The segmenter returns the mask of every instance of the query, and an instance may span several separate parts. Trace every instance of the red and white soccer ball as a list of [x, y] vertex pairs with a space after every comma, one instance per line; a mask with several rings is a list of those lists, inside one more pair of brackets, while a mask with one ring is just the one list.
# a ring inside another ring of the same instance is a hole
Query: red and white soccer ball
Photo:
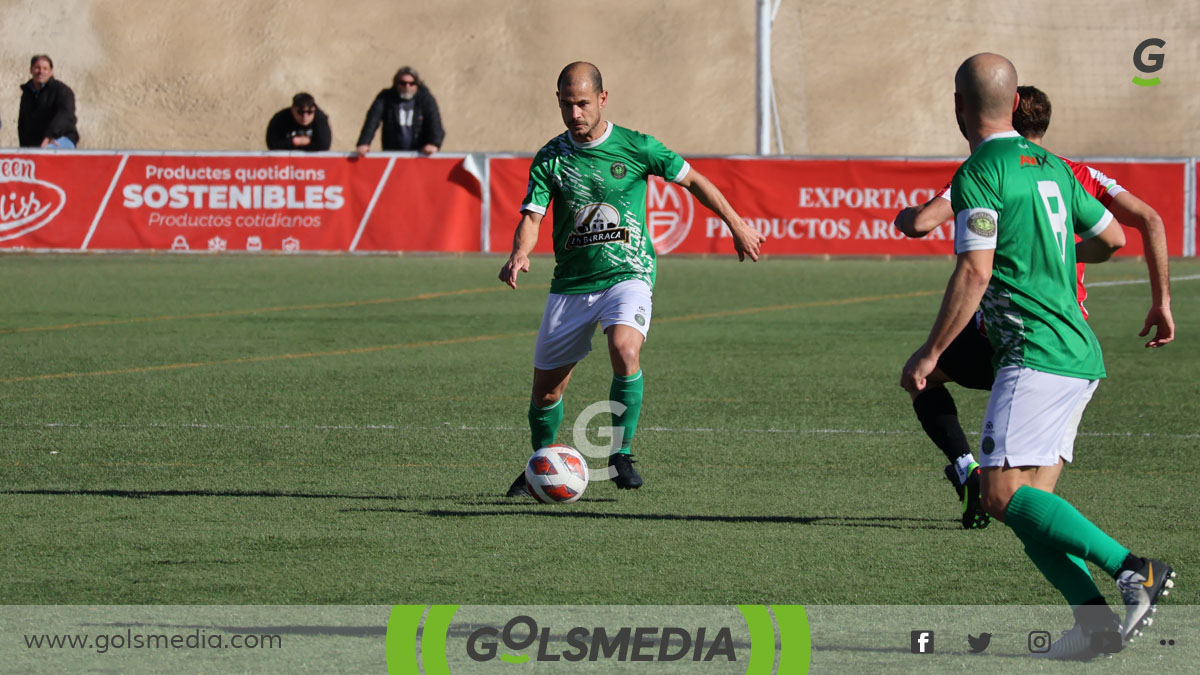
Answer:
[[589, 476], [587, 462], [580, 453], [567, 445], [557, 444], [538, 449], [528, 461], [525, 471], [527, 490], [541, 503], [569, 503], [578, 500], [588, 485]]

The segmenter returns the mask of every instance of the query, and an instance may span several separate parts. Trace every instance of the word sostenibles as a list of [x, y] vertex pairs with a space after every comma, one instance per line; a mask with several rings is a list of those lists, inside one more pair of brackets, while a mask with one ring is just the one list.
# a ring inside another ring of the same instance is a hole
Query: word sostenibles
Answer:
[[[522, 615], [510, 619], [501, 630], [491, 626], [479, 627], [469, 635], [466, 646], [467, 656], [477, 662], [486, 662], [496, 657], [501, 644], [508, 650], [519, 652], [538, 642], [536, 661], [543, 662], [615, 659], [619, 662], [678, 661], [689, 656], [693, 662], [707, 662], [723, 656], [726, 661], [737, 661], [730, 627], [721, 627], [711, 642], [706, 643], [706, 628], [698, 627], [695, 633], [681, 627], [621, 627], [612, 634], [604, 627], [573, 627], [566, 632], [565, 641], [569, 649], [558, 653], [549, 653], [549, 644], [562, 638], [552, 638], [550, 627], [542, 628], [539, 636], [538, 625], [532, 617]], [[501, 659], [511, 663], [524, 662], [529, 656], [515, 657], [505, 654]], [[528, 632], [524, 638], [512, 635], [518, 626], [524, 626]]]
[[159, 184], [128, 184], [123, 189], [124, 207], [132, 209], [147, 207], [156, 209], [165, 207], [175, 209], [197, 208], [222, 209], [317, 209], [336, 210], [344, 207], [343, 185], [309, 185], [305, 186], [287, 185], [226, 185], [176, 184], [169, 187]]

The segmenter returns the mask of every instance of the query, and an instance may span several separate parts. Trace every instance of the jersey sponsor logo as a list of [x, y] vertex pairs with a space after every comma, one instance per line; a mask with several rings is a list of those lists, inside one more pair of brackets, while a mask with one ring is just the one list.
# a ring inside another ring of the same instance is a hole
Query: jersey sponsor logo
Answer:
[[1020, 155], [1020, 166], [1023, 167], [1029, 166], [1040, 167], [1046, 163], [1046, 156], [1033, 157], [1035, 156]]
[[618, 180], [624, 178], [627, 172], [627, 166], [622, 162], [614, 162], [610, 168], [610, 172], [613, 178]]
[[34, 160], [20, 159], [2, 159], [0, 163], [0, 241], [13, 239], [41, 228], [53, 220], [66, 204], [66, 192], [58, 185], [35, 178], [36, 166]]
[[983, 454], [990, 455], [995, 449], [995, 442], [993, 438], [989, 437], [985, 437], [981, 443], [981, 447]]
[[967, 221], [967, 227], [969, 231], [979, 236], [987, 238], [994, 238], [997, 233], [997, 227], [995, 218], [990, 212], [977, 212], [969, 215]]
[[667, 182], [656, 176], [650, 176], [647, 186], [647, 228], [655, 250], [659, 254], [669, 253], [685, 241], [692, 225], [694, 212], [694, 207], [691, 195], [687, 190], [676, 184]]
[[629, 239], [628, 227], [620, 227], [620, 215], [616, 208], [606, 203], [592, 203], [582, 207], [576, 213], [575, 231], [568, 236], [566, 248], [570, 249], [616, 242], [626, 243]]

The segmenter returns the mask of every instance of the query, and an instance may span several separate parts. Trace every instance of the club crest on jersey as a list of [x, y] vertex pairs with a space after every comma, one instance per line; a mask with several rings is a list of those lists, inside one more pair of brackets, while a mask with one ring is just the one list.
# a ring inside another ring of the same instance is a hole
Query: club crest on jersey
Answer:
[[997, 230], [995, 218], [991, 213], [985, 212], [977, 212], [969, 215], [967, 222], [967, 226], [968, 230], [977, 235], [982, 237], [991, 238], [996, 236]]
[[610, 168], [610, 172], [613, 178], [618, 180], [624, 178], [627, 172], [627, 166], [622, 162], [614, 162]]
[[593, 203], [581, 207], [576, 213], [574, 232], [568, 236], [566, 248], [570, 249], [616, 242], [627, 242], [629, 238], [628, 228], [620, 227], [620, 215], [616, 208], [606, 203]]

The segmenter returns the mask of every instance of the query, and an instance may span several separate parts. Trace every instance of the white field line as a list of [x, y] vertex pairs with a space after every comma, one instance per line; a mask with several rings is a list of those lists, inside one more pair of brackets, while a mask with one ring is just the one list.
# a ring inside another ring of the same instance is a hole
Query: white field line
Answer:
[[[84, 423], [57, 423], [0, 423], [0, 429], [179, 429], [255, 431], [448, 431], [525, 432], [528, 427], [455, 425], [448, 423], [432, 426], [386, 425], [270, 425], [203, 423], [170, 424]], [[854, 435], [918, 435], [923, 432], [915, 430], [884, 430], [823, 428], [817, 429], [784, 429], [776, 428], [754, 429], [736, 429], [677, 427], [639, 427], [639, 431], [663, 433], [738, 434]], [[1080, 432], [1078, 436], [1109, 438], [1169, 438], [1200, 439], [1200, 433], [1120, 432]], [[978, 432], [967, 431], [969, 435], [978, 436]]]
[[[1149, 283], [1148, 279], [1135, 279], [1131, 280], [1121, 280], [1085, 283], [1085, 287], [1089, 288], [1128, 285]], [[1185, 276], [1177, 276], [1169, 278], [1171, 282], [1186, 281], [1200, 279], [1200, 275], [1187, 275]]]

